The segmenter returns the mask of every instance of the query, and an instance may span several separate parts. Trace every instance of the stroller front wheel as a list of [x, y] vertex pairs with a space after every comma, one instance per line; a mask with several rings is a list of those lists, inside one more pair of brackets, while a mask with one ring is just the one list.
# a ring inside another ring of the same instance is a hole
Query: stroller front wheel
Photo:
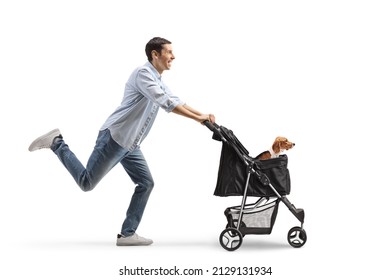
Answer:
[[[228, 222], [226, 226], [226, 230], [228, 228], [237, 228], [238, 221], [237, 219], [233, 219], [232, 222]], [[246, 224], [242, 221], [241, 220], [240, 229], [246, 227]], [[243, 238], [246, 235], [241, 232]]]
[[295, 248], [299, 248], [303, 246], [306, 242], [307, 240], [307, 236], [305, 230], [302, 228], [297, 226], [290, 229], [288, 233], [288, 241], [291, 246]]
[[237, 249], [241, 246], [243, 239], [243, 237], [240, 231], [234, 228], [227, 228], [221, 232], [219, 240], [220, 244], [224, 249], [229, 251], [233, 251]]

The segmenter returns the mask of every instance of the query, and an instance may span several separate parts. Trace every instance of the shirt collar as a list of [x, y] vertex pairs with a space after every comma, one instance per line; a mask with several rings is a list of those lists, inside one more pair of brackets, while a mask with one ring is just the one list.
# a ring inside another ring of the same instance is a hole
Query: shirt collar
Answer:
[[146, 62], [145, 66], [151, 69], [152, 71], [159, 80], [161, 80], [161, 76], [160, 74], [150, 61]]

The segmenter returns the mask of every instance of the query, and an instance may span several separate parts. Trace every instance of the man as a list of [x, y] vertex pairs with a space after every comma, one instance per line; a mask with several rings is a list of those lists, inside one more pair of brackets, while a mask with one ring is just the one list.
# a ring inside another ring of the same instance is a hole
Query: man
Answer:
[[175, 113], [192, 119], [200, 123], [207, 121], [215, 122], [215, 117], [211, 114], [203, 114], [192, 108], [175, 96], [171, 92], [161, 79], [161, 75], [165, 70], [169, 70], [174, 59], [171, 42], [163, 38], [156, 37], [147, 42], [145, 50], [148, 60], [146, 64], [134, 70], [126, 84], [123, 99], [120, 105], [108, 118], [100, 129], [94, 149], [85, 168], [65, 143], [59, 129], [55, 129], [39, 137], [30, 144], [29, 150], [33, 151], [45, 148], [49, 148], [55, 153], [83, 191], [91, 191], [98, 183], [117, 163], [121, 163], [124, 168], [136, 186], [122, 226], [121, 232], [117, 237], [117, 246], [148, 245], [152, 244], [152, 240], [137, 235], [136, 231], [141, 219], [150, 194], [154, 186], [154, 182], [146, 161], [140, 149], [140, 145], [150, 130], [160, 107], [166, 111]]

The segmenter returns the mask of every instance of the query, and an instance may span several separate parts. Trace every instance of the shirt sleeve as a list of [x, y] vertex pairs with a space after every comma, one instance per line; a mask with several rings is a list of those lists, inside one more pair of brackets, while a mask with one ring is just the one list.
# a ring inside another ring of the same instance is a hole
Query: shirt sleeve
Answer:
[[135, 84], [139, 91], [147, 98], [156, 104], [167, 112], [171, 112], [176, 106], [185, 104], [178, 97], [173, 95], [169, 89], [163, 84], [158, 82], [152, 73], [151, 73], [146, 69], [144, 68], [139, 70], [136, 80]]

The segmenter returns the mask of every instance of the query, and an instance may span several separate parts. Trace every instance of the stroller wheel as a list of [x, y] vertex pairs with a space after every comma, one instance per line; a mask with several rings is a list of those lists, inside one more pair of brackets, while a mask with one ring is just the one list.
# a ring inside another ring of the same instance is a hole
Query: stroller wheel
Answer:
[[299, 248], [303, 246], [306, 243], [307, 237], [305, 230], [302, 228], [297, 226], [290, 229], [288, 233], [288, 241], [291, 246], [295, 248]]
[[237, 249], [241, 246], [243, 238], [241, 232], [234, 228], [227, 228], [221, 232], [219, 240], [220, 241], [220, 245], [225, 249], [229, 251], [233, 251]]
[[[226, 230], [228, 228], [237, 228], [238, 220], [239, 219], [233, 219], [232, 222], [228, 222], [226, 226]], [[246, 224], [242, 221], [241, 220], [240, 229], [246, 227]], [[243, 238], [246, 235], [241, 232]]]

